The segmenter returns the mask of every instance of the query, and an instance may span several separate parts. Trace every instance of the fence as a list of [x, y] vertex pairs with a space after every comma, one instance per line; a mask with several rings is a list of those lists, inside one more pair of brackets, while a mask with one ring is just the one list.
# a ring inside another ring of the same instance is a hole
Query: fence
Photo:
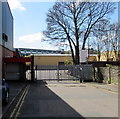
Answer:
[[44, 65], [36, 65], [35, 68], [35, 78], [38, 80], [59, 80], [57, 81], [62, 80], [78, 80], [83, 81], [90, 80], [92, 81], [93, 72], [93, 68], [92, 65], [70, 65], [66, 66], [64, 65], [54, 66], [46, 65], [48, 66]]
[[118, 79], [120, 75], [119, 67], [115, 66], [113, 67], [101, 67], [95, 68], [95, 80], [98, 82], [110, 83], [114, 82], [118, 82]]

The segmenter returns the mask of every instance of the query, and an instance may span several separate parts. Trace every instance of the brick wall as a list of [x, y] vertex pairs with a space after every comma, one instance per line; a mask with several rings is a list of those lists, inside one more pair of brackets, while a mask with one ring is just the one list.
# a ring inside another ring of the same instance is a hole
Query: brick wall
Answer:
[[13, 57], [13, 51], [10, 50], [6, 48], [3, 48], [3, 57]]
[[3, 73], [2, 75], [3, 70], [2, 72], [3, 69], [2, 68], [2, 61], [3, 57], [13, 57], [13, 52], [5, 48], [3, 48], [0, 44], [0, 82], [2, 78]]

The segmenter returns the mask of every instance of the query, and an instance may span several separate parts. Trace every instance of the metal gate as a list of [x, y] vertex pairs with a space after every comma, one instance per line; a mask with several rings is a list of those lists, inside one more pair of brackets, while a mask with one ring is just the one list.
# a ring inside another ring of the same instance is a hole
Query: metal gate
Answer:
[[35, 78], [38, 80], [59, 80], [57, 81], [64, 80], [92, 80], [92, 73], [93, 75], [92, 65], [67, 65], [69, 66], [61, 65], [57, 66], [43, 65], [36, 65], [35, 68]]

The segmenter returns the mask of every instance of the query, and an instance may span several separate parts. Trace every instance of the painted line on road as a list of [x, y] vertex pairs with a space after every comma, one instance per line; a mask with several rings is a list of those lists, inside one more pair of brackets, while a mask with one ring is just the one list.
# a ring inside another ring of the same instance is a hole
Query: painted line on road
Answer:
[[27, 85], [23, 92], [18, 102], [12, 112], [9, 118], [10, 119], [12, 119], [15, 114], [16, 110], [17, 112], [18, 107], [20, 104], [22, 99], [26, 92], [28, 88], [28, 87]]
[[16, 112], [15, 119], [17, 118], [20, 113], [20, 110], [24, 102], [26, 96], [30, 87], [30, 86], [29, 84], [26, 90], [25, 94], [22, 99], [21, 102], [20, 106], [18, 107], [18, 111]]
[[118, 92], [113, 91], [110, 89], [103, 88], [95, 86], [96, 85], [91, 85], [87, 84], [87, 85], [98, 89], [103, 90], [107, 92], [109, 92], [113, 94], [118, 94]]
[[17, 97], [22, 91], [26, 86], [25, 84], [20, 90], [19, 92], [18, 90], [18, 92], [14, 98], [10, 101], [6, 108], [2, 113], [2, 117], [4, 117], [5, 113], [6, 114], [10, 107], [13, 103]]

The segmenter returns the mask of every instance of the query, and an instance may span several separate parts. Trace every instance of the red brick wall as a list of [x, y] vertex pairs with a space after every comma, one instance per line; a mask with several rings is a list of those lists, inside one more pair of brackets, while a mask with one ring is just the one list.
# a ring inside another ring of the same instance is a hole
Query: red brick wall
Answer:
[[1, 81], [3, 72], [2, 74], [3, 71], [2, 66], [2, 61], [3, 57], [13, 57], [13, 51], [11, 51], [5, 48], [0, 45], [0, 83]]
[[13, 57], [13, 51], [9, 50], [8, 49], [3, 47], [3, 57]]

